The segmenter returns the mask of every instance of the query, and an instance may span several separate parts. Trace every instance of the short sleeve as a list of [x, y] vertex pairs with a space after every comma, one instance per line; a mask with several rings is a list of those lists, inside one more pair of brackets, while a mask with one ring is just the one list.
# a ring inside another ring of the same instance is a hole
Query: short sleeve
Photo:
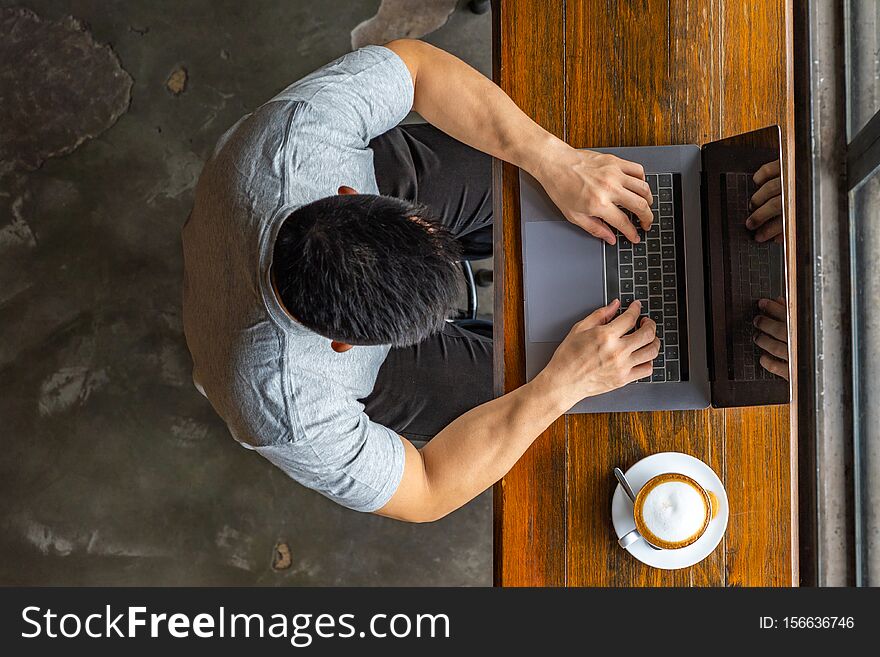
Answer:
[[[371, 139], [386, 132], [401, 122], [412, 109], [414, 92], [411, 74], [402, 59], [390, 49], [379, 46], [367, 46], [337, 59], [289, 86], [269, 102], [294, 102], [303, 104], [312, 110], [311, 115], [320, 118], [320, 130], [325, 138], [333, 138], [346, 147], [365, 149]], [[308, 130], [308, 125], [299, 125], [297, 130]]]
[[252, 448], [299, 483], [320, 493], [337, 503], [356, 511], [373, 512], [383, 507], [395, 493], [403, 475], [405, 456], [402, 440], [396, 433], [380, 424], [371, 421], [362, 412], [355, 425], [348, 430], [327, 427], [325, 431], [308, 439]]

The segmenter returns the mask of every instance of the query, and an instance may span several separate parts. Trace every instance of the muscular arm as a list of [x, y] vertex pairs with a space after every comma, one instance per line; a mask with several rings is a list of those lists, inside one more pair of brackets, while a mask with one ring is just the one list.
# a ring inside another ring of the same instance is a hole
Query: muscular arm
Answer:
[[547, 384], [536, 380], [512, 392], [469, 411], [451, 423], [420, 450], [402, 437], [406, 454], [403, 478], [394, 496], [378, 513], [382, 515], [412, 522], [433, 521], [460, 507], [500, 479], [515, 463], [538, 435], [566, 410], [559, 397]]
[[425, 120], [456, 139], [486, 153], [522, 168], [538, 180], [568, 220], [609, 243], [615, 243], [614, 226], [632, 241], [638, 241], [637, 232], [620, 208], [629, 209], [639, 217], [642, 227], [647, 231], [654, 217], [650, 210], [651, 196], [641, 165], [609, 155], [574, 149], [535, 123], [494, 83], [453, 55], [420, 41], [404, 39], [391, 42], [386, 46], [400, 56], [411, 73], [414, 86], [414, 108]]
[[613, 320], [619, 304], [615, 301], [593, 313], [575, 326], [557, 350], [547, 367], [531, 382], [504, 396], [475, 408], [452, 422], [420, 450], [404, 439], [406, 458], [402, 481], [391, 499], [378, 513], [385, 516], [415, 522], [434, 521], [461, 506], [499, 480], [514, 464], [547, 426], [580, 399], [610, 390], [650, 374], [653, 360], [659, 351], [660, 343], [655, 337], [655, 323], [647, 319], [633, 334], [625, 335], [635, 324], [639, 315], [639, 306], [636, 302], [623, 314]]
[[528, 118], [500, 88], [474, 69], [453, 55], [421, 41], [404, 39], [391, 42], [386, 46], [400, 56], [409, 68], [414, 84], [414, 109], [427, 121], [456, 139], [488, 154], [511, 163], [535, 175], [539, 171], [541, 159], [554, 149], [560, 149], [566, 146], [563, 142]]

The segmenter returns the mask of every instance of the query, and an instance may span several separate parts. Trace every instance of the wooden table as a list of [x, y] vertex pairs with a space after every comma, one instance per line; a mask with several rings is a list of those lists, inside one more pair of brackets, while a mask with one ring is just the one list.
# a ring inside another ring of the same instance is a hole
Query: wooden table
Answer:
[[[793, 408], [777, 406], [743, 409], [563, 416], [541, 435], [516, 466], [495, 488], [495, 580], [497, 585], [594, 586], [676, 585], [789, 586], [797, 583], [796, 449]], [[788, 0], [620, 0], [497, 0], [494, 5], [494, 66], [496, 82], [536, 121], [575, 147], [702, 143], [775, 123], [782, 126], [788, 184], [786, 205], [789, 218], [793, 217], [792, 135], [791, 10]], [[708, 463], [724, 481], [732, 511], [725, 539], [712, 555], [692, 568], [667, 572], [644, 566], [618, 547], [609, 516], [614, 466], [626, 468], [645, 456], [663, 450], [689, 453]], [[517, 169], [496, 162], [495, 177], [495, 338], [496, 392], [501, 395], [525, 383], [523, 292]], [[793, 255], [794, 231], [789, 231], [789, 253]]]

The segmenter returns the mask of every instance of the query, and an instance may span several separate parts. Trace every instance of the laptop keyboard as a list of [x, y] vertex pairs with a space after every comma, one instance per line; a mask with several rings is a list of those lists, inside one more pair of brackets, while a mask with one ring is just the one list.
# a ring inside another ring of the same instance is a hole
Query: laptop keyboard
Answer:
[[728, 292], [729, 316], [732, 320], [728, 328], [728, 376], [735, 381], [769, 380], [776, 377], [761, 366], [759, 360], [763, 352], [753, 341], [756, 330], [752, 322], [758, 311], [756, 302], [762, 298], [774, 298], [780, 295], [779, 275], [772, 273], [782, 271], [779, 250], [773, 243], [756, 243], [752, 232], [745, 228], [745, 221], [751, 213], [749, 206], [750, 198], [758, 189], [749, 173], [724, 173], [724, 183], [729, 252], [729, 288]]
[[625, 211], [640, 235], [641, 241], [634, 245], [617, 230], [617, 245], [606, 245], [606, 281], [609, 298], [620, 297], [622, 313], [636, 298], [642, 302], [641, 315], [653, 319], [657, 325], [657, 335], [661, 341], [661, 350], [654, 362], [652, 375], [638, 381], [642, 384], [687, 381], [687, 355], [682, 226], [681, 217], [681, 188], [680, 175], [671, 173], [645, 173], [652, 192], [654, 220], [648, 232], [643, 231], [635, 215]]

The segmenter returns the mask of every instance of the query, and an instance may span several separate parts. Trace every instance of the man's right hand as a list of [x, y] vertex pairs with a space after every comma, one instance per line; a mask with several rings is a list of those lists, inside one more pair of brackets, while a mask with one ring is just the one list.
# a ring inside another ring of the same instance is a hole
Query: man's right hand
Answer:
[[550, 363], [531, 382], [471, 410], [452, 422], [420, 450], [401, 436], [405, 458], [404, 472], [394, 495], [377, 513], [384, 516], [415, 522], [433, 521], [456, 509], [499, 480], [514, 464], [539, 434], [563, 413], [583, 398], [611, 390], [651, 374], [652, 364], [660, 349], [653, 320], [645, 319], [637, 330], [627, 336], [638, 320], [640, 307], [637, 301], [615, 319], [620, 302], [616, 300], [576, 324], [556, 351]]
[[557, 349], [550, 362], [536, 378], [554, 390], [569, 408], [582, 399], [609, 391], [651, 375], [653, 367], [652, 362], [658, 355], [661, 341], [656, 337], [656, 323], [648, 318], [644, 319], [636, 331], [627, 333], [637, 325], [641, 304], [636, 300], [625, 312], [614, 318], [620, 303], [617, 299], [577, 323]]

